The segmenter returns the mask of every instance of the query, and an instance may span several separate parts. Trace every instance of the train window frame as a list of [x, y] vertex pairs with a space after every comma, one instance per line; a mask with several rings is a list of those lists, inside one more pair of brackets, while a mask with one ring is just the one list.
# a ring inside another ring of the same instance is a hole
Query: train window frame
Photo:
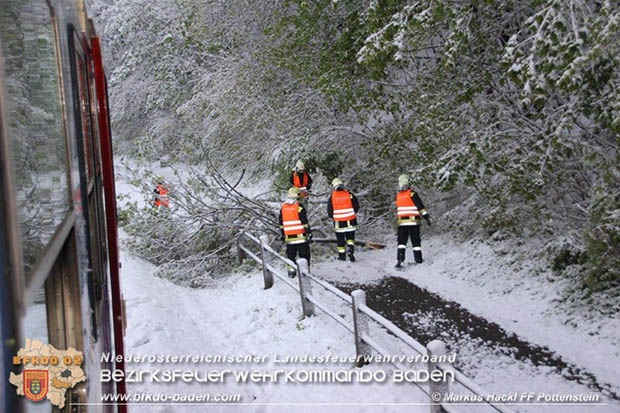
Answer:
[[25, 278], [21, 247], [21, 236], [18, 226], [13, 224], [18, 220], [12, 163], [10, 137], [6, 122], [7, 116], [5, 105], [6, 100], [4, 86], [4, 57], [0, 52], [0, 176], [0, 180], [3, 190], [0, 200], [3, 204], [1, 209], [4, 214], [0, 217], [3, 221], [0, 227], [6, 240], [8, 273], [12, 276], [11, 283], [15, 288], [13, 299], [16, 305], [15, 312], [21, 317], [26, 306], [23, 299], [25, 288]]
[[[13, 224], [17, 221], [17, 206], [13, 178], [10, 137], [6, 122], [8, 118], [5, 110], [4, 71], [4, 57], [0, 52], [0, 183], [3, 189], [0, 194], [0, 316], [0, 338], [3, 344], [0, 348], [0, 365], [2, 369], [0, 376], [4, 383], [8, 383], [8, 377], [10, 373], [12, 357], [18, 350], [23, 334], [20, 321], [25, 314], [25, 306], [23, 297], [25, 280], [23, 262], [21, 255], [21, 239], [18, 226]], [[21, 401], [16, 392], [7, 391], [3, 384], [0, 394], [0, 410], [7, 411], [14, 406], [19, 406]]]
[[[89, 196], [95, 187], [94, 182], [96, 178], [94, 174], [89, 174], [89, 166], [85, 163], [94, 163], [93, 151], [94, 147], [87, 148], [86, 146], [91, 145], [93, 137], [92, 133], [93, 121], [90, 117], [93, 102], [89, 92], [88, 64], [89, 52], [80, 33], [73, 24], [69, 24], [67, 27], [69, 58], [72, 84], [72, 102], [74, 113], [75, 138], [78, 162], [80, 199], [82, 220], [80, 224], [83, 228], [84, 235], [81, 241], [85, 244], [84, 258], [90, 274], [86, 279], [87, 288], [89, 297], [91, 314], [91, 334], [94, 340], [99, 340], [98, 328], [95, 322], [98, 313], [96, 307], [97, 287], [93, 276], [97, 270], [94, 266], [97, 252], [95, 251], [92, 234], [97, 232], [91, 223], [92, 216], [89, 206]], [[82, 122], [87, 119], [86, 124]]]
[[[53, 7], [48, 0], [44, 0], [48, 5], [51, 19], [53, 36], [55, 48], [55, 53], [57, 66], [56, 70], [57, 72], [59, 95], [61, 110], [61, 115], [66, 148], [67, 170], [67, 189], [69, 193], [69, 197], [71, 200], [73, 186], [71, 170], [70, 135], [69, 131], [67, 115], [66, 94], [64, 86], [64, 72], [62, 62], [62, 56], [59, 27], [57, 18]], [[71, 202], [71, 209], [75, 208]]]
[[93, 129], [92, 108], [90, 91], [88, 55], [87, 46], [84, 45], [81, 37], [75, 27], [71, 26], [69, 30], [73, 43], [73, 51], [70, 50], [70, 58], [75, 65], [75, 73], [72, 73], [74, 85], [78, 86], [77, 94], [78, 106], [74, 108], [80, 116], [80, 121], [81, 127], [78, 133], [77, 139], [81, 140], [81, 149], [78, 145], [78, 150], [80, 153], [80, 158], [85, 160], [86, 165], [83, 169], [87, 189], [86, 194], [92, 192], [95, 173], [95, 160], [93, 152], [95, 135]]
[[[18, 248], [18, 264], [14, 267], [20, 274], [23, 294], [22, 315], [33, 302], [38, 291], [42, 289], [59, 254], [68, 238], [75, 221], [74, 201], [72, 203], [72, 189], [73, 185], [71, 173], [72, 163], [70, 152], [70, 139], [67, 120], [61, 47], [58, 24], [54, 9], [49, 0], [40, 0], [39, 7], [46, 7], [49, 18], [47, 24], [50, 30], [50, 40], [53, 45], [53, 57], [55, 65], [55, 74], [57, 85], [56, 98], [59, 104], [60, 130], [64, 146], [64, 173], [66, 181], [65, 191], [66, 189], [67, 210], [52, 234], [30, 269], [26, 272], [23, 263], [22, 244], [23, 240], [18, 225], [14, 225], [17, 233], [12, 236], [9, 243]], [[15, 186], [11, 185], [8, 192], [9, 202], [14, 207], [13, 222], [18, 222], [17, 203], [15, 195]], [[7, 158], [6, 164], [12, 180], [14, 176], [12, 169], [13, 162], [11, 152], [3, 151]], [[10, 145], [11, 134], [7, 127], [2, 131], [4, 144]], [[1, 101], [6, 102], [6, 95], [2, 87]], [[4, 86], [4, 72], [1, 73], [0, 80]]]
[[[105, 121], [109, 122], [106, 85], [101, 86], [102, 68], [100, 45], [91, 21], [87, 32], [78, 24], [87, 18], [82, 0], [74, 2], [36, 0], [32, 3], [37, 9], [37, 27], [46, 26], [45, 32], [48, 42], [44, 53], [25, 60], [36, 62], [35, 58], [50, 56], [56, 60], [47, 62], [44, 83], [47, 101], [54, 103], [55, 134], [43, 135], [42, 139], [53, 137], [64, 143], [65, 166], [56, 169], [64, 184], [66, 173], [66, 184], [55, 193], [68, 190], [67, 207], [55, 215], [54, 227], [46, 234], [49, 238], [39, 245], [38, 255], [32, 255], [34, 263], [25, 265], [21, 252], [28, 234], [23, 235], [17, 218], [19, 209], [17, 185], [5, 185], [16, 174], [17, 158], [4, 148], [16, 137], [10, 129], [3, 130], [10, 118], [1, 109], [13, 95], [2, 95], [7, 79], [2, 70], [2, 60], [5, 56], [0, 51], [0, 183], [4, 184], [0, 197], [0, 265], [9, 260], [13, 267], [0, 266], [0, 293], [10, 291], [7, 298], [0, 294], [0, 308], [15, 323], [15, 331], [0, 350], [0, 379], [4, 370], [3, 361], [11, 365], [11, 358], [24, 343], [25, 336], [38, 338], [44, 334], [43, 328], [29, 331], [25, 324], [43, 326], [39, 321], [40, 292], [44, 286], [47, 337], [50, 344], [60, 348], [72, 347], [96, 358], [85, 358], [84, 370], [89, 377], [96, 377], [100, 367], [95, 355], [110, 349], [123, 355], [123, 326], [119, 324], [123, 307], [119, 287], [118, 260], [115, 205], [107, 205], [114, 200], [114, 181], [111, 148], [108, 123], [103, 124], [99, 117], [106, 113]], [[67, 409], [80, 409], [79, 405], [98, 400], [102, 392], [127, 394], [124, 383], [95, 386], [82, 383], [67, 393]], [[8, 410], [27, 411], [27, 403], [4, 381], [10, 389], [11, 401], [0, 390], [0, 412], [6, 405]], [[100, 267], [101, 283], [97, 285], [96, 270], [93, 265]], [[63, 149], [59, 146], [54, 159], [62, 159]], [[99, 299], [92, 299], [97, 287], [101, 290]], [[108, 364], [122, 370], [124, 362]], [[29, 319], [29, 312], [37, 309], [36, 318]], [[58, 94], [54, 90], [51, 79], [57, 80]], [[86, 162], [92, 162], [92, 173], [88, 173]], [[4, 326], [0, 330], [0, 338], [6, 338]], [[12, 250], [20, 252], [19, 257], [13, 258]], [[126, 406], [117, 406], [120, 412], [127, 411]], [[53, 99], [60, 99], [59, 114], [56, 103]], [[12, 207], [14, 215], [3, 213]], [[82, 125], [83, 115], [91, 118]], [[76, 72], [81, 71], [82, 79], [77, 79]], [[18, 6], [18, 20], [21, 21], [21, 10]], [[85, 106], [79, 95], [84, 92]], [[99, 265], [94, 257], [101, 254]], [[21, 71], [22, 66], [14, 66], [15, 71]], [[90, 235], [97, 235], [98, 244]], [[112, 411], [112, 406], [102, 408]]]

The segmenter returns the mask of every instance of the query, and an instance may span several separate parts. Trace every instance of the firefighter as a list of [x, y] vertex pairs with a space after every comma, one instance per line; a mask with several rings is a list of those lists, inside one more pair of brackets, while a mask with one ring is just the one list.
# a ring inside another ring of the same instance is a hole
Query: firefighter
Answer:
[[302, 160], [298, 160], [295, 169], [291, 172], [290, 181], [291, 185], [300, 189], [300, 198], [303, 199], [307, 197], [308, 193], [311, 189], [312, 185], [312, 180], [310, 176], [307, 172], [304, 164]]
[[[303, 205], [299, 202], [300, 189], [297, 187], [292, 187], [288, 190], [287, 199], [282, 205], [279, 216], [279, 221], [281, 232], [281, 238], [286, 244], [286, 254], [289, 259], [295, 262], [297, 254], [301, 258], [305, 258], [310, 265], [310, 251], [309, 242], [312, 238], [312, 233], [308, 220], [306, 210]], [[288, 276], [293, 279], [296, 275], [296, 268], [288, 266]]]
[[345, 262], [347, 253], [351, 262], [355, 261], [354, 253], [355, 237], [355, 232], [357, 228], [357, 223], [356, 214], [359, 209], [359, 204], [356, 196], [344, 188], [343, 181], [337, 177], [331, 182], [334, 189], [327, 204], [327, 210], [328, 216], [334, 220], [334, 228], [336, 235], [337, 241], [338, 259]]
[[397, 237], [397, 259], [396, 268], [402, 268], [402, 264], [405, 259], [405, 255], [407, 240], [411, 239], [413, 250], [414, 259], [416, 263], [423, 263], [421, 246], [420, 231], [420, 215], [424, 218], [429, 226], [431, 226], [431, 221], [430, 216], [426, 210], [418, 194], [411, 189], [408, 175], [404, 174], [398, 177], [399, 191], [396, 198], [398, 224]]
[[159, 178], [157, 182], [158, 182], [153, 192], [155, 193], [154, 200], [154, 207], [159, 210], [161, 206], [167, 208], [169, 207], [168, 190], [163, 184], [163, 178]]

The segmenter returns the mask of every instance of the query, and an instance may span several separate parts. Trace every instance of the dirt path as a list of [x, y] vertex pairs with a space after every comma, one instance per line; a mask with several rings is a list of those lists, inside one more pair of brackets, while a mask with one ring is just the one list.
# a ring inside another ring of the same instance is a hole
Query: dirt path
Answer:
[[402, 278], [390, 276], [383, 279], [378, 283], [363, 284], [347, 283], [334, 283], [337, 287], [348, 293], [361, 287], [366, 293], [369, 306], [389, 319], [414, 338], [424, 344], [438, 337], [447, 342], [451, 350], [459, 355], [456, 368], [470, 372], [476, 370], [476, 357], [472, 358], [472, 342], [479, 348], [475, 351], [500, 356], [505, 356], [520, 362], [544, 369], [566, 380], [575, 382], [585, 386], [592, 391], [603, 394], [613, 400], [620, 400], [617, 388], [610, 384], [599, 382], [595, 376], [579, 366], [566, 362], [562, 357], [546, 348], [531, 344], [512, 333], [508, 333], [496, 323], [489, 322], [481, 317], [474, 315], [457, 303], [448, 301]]

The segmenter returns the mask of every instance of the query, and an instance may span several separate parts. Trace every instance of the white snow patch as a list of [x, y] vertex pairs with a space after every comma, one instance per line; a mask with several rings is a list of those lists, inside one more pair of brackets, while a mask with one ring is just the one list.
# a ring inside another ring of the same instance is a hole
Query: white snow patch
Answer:
[[[268, 356], [264, 364], [232, 364], [214, 367], [210, 365], [174, 365], [173, 368], [202, 369], [254, 369], [272, 371], [279, 369], [309, 369], [348, 370], [355, 368], [348, 364], [273, 364], [274, 356], [317, 355], [355, 356], [352, 335], [323, 314], [301, 320], [299, 296], [282, 283], [276, 282], [272, 289], [263, 290], [261, 273], [232, 275], [212, 289], [192, 289], [176, 285], [154, 276], [156, 267], [122, 250], [122, 287], [127, 304], [128, 322], [126, 341], [126, 353], [136, 355], [166, 354], [177, 355], [196, 355], [207, 354]], [[405, 408], [392, 403], [424, 403], [428, 398], [412, 385], [378, 384], [296, 384], [292, 383], [238, 384], [230, 380], [223, 384], [200, 385], [180, 383], [174, 384], [138, 383], [129, 385], [129, 392], [174, 393], [226, 393], [241, 394], [243, 403], [256, 403], [256, 406], [225, 406], [226, 411], [287, 412], [341, 411], [370, 412], [376, 411], [401, 412]], [[184, 407], [158, 406], [132, 406], [132, 411], [156, 412], [183, 411]], [[428, 406], [406, 406], [409, 412], [427, 412]], [[339, 406], [330, 404], [353, 402], [369, 405]], [[128, 364], [127, 368], [145, 369], [150, 366]], [[388, 365], [364, 367], [372, 369], [388, 369]], [[201, 407], [186, 406], [185, 411], [195, 411]], [[327, 403], [319, 406], [301, 405], [305, 403]], [[163, 368], [161, 364], [151, 368]]]

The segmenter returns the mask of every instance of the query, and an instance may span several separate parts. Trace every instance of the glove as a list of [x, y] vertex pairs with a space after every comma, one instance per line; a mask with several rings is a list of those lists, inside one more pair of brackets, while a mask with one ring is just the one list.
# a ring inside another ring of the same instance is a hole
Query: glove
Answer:
[[285, 240], [285, 235], [281, 235], [280, 238], [280, 239], [283, 243]]
[[425, 220], [429, 227], [433, 227], [432, 226], [430, 215], [429, 216], [428, 214], [423, 216]]
[[314, 233], [310, 232], [308, 234], [308, 239], [311, 240], [313, 239], [313, 234]]

